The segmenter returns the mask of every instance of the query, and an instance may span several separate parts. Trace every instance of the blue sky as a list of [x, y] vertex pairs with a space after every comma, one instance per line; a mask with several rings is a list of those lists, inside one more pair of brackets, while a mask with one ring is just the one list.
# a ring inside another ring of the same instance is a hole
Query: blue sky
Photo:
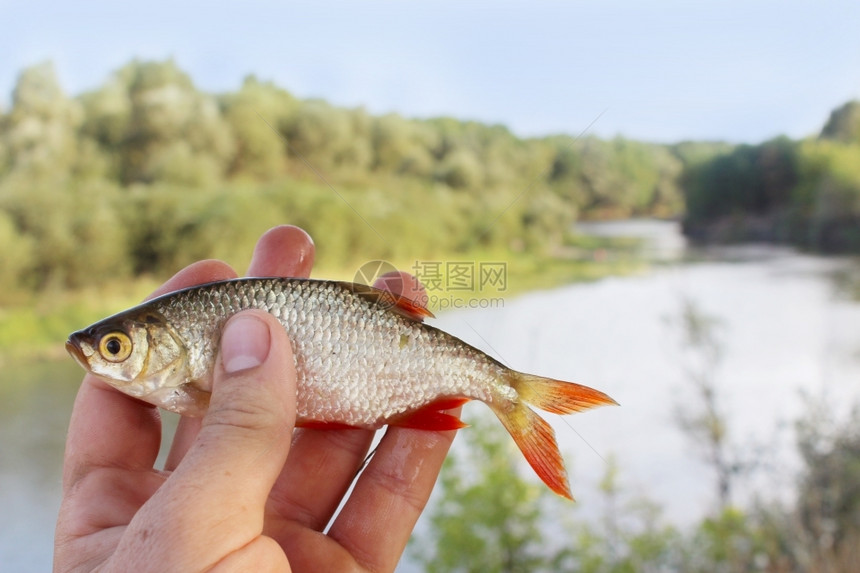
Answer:
[[450, 2], [336, 1], [171, 2], [156, 0], [133, 4], [87, 0], [72, 3], [0, 0], [0, 94], [5, 108], [20, 69], [46, 59], [54, 60], [63, 86], [71, 95], [98, 86], [111, 72], [134, 57], [149, 59], [173, 57], [203, 91], [220, 92], [236, 89], [248, 72], [273, 81], [301, 97], [322, 97], [339, 105], [362, 106], [375, 113], [394, 111], [416, 117], [443, 115], [506, 124], [518, 134], [578, 133], [606, 109], [591, 131], [606, 138], [616, 135], [661, 142], [700, 139], [755, 143], [783, 133], [796, 138], [816, 134], [833, 108], [860, 95], [860, 1], [731, 0], [708, 2], [643, 0]]

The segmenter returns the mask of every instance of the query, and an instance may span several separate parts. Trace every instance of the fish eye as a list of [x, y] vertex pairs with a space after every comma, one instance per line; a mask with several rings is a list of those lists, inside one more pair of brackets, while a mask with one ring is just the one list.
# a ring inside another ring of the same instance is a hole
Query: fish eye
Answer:
[[104, 359], [113, 362], [121, 362], [127, 359], [131, 354], [133, 345], [131, 340], [127, 334], [117, 330], [102, 337], [99, 342], [99, 352]]

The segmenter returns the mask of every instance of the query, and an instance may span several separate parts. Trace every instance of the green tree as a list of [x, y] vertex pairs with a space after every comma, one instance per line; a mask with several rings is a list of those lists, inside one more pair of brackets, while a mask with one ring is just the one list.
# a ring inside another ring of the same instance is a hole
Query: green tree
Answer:
[[26, 171], [30, 176], [37, 177], [47, 176], [56, 177], [70, 173], [77, 161], [78, 131], [82, 118], [82, 110], [78, 103], [67, 98], [60, 87], [53, 64], [46, 62], [25, 69], [19, 76], [12, 95], [12, 108], [0, 123], [0, 134], [6, 165], [0, 171]]
[[226, 120], [231, 126], [236, 142], [236, 153], [229, 172], [234, 175], [244, 175], [261, 180], [267, 180], [283, 174], [285, 166], [286, 152], [284, 137], [282, 133], [299, 104], [291, 94], [269, 82], [261, 82], [254, 76], [247, 76], [238, 91], [222, 97]]
[[681, 538], [676, 529], [664, 521], [660, 507], [646, 497], [631, 497], [622, 485], [620, 468], [615, 456], [610, 456], [607, 460], [604, 474], [598, 485], [603, 499], [603, 514], [599, 523], [584, 522], [566, 524], [571, 542], [554, 556], [551, 562], [553, 571], [575, 571], [583, 573], [646, 573], [678, 569], [680, 555]]
[[373, 166], [374, 171], [391, 173], [397, 175], [426, 177], [431, 174], [434, 163], [434, 159], [430, 151], [432, 139], [432, 132], [421, 123], [407, 120], [396, 114], [389, 114], [378, 118], [373, 122], [372, 133], [372, 142], [374, 155]]
[[832, 140], [843, 143], [860, 143], [860, 101], [852, 100], [839, 107], [832, 111], [820, 134], [820, 138]]
[[284, 133], [288, 141], [288, 152], [294, 157], [297, 164], [307, 164], [329, 175], [336, 174], [338, 169], [353, 176], [358, 172], [368, 170], [373, 159], [370, 137], [370, 119], [363, 110], [348, 110], [335, 107], [321, 100], [308, 100], [301, 102], [296, 111], [287, 121], [284, 127]]
[[798, 448], [804, 463], [797, 494], [796, 509], [801, 527], [800, 538], [802, 542], [795, 553], [797, 561], [808, 570], [823, 571], [847, 571], [853, 569], [860, 560], [860, 412], [856, 409], [846, 421], [840, 422], [834, 419], [832, 407], [806, 396], [804, 402], [810, 406], [807, 415], [798, 422]]
[[0, 303], [4, 303], [15, 297], [21, 286], [26, 280], [28, 272], [32, 263], [32, 255], [34, 251], [35, 243], [32, 237], [22, 234], [11, 217], [7, 212], [0, 210], [0, 243], [3, 247], [0, 251], [0, 287]]
[[804, 141], [799, 148], [799, 182], [792, 191], [792, 203], [795, 228], [792, 236], [796, 243], [827, 252], [854, 251], [860, 249], [860, 173], [856, 167], [860, 158], [860, 144], [845, 145], [831, 141]]
[[451, 454], [443, 470], [440, 496], [432, 498], [428, 533], [417, 537], [410, 545], [410, 551], [429, 572], [579, 571], [585, 573], [629, 573], [665, 571], [677, 567], [680, 557], [680, 534], [665, 522], [658, 506], [646, 498], [628, 495], [622, 485], [619, 467], [614, 457], [610, 457], [599, 487], [603, 495], [603, 517], [599, 523], [572, 520], [574, 505], [552, 496], [543, 485], [523, 481], [517, 474], [519, 454], [508, 437], [492, 421], [480, 417], [477, 425], [461, 433], [468, 440], [468, 447]]
[[119, 178], [124, 185], [137, 182], [148, 183], [159, 181], [195, 186], [211, 185], [222, 177], [231, 162], [234, 151], [234, 140], [228, 124], [224, 120], [215, 99], [196, 90], [189, 76], [172, 61], [148, 62], [136, 60], [120, 69], [110, 81], [98, 91], [85, 97], [89, 112], [85, 129], [111, 150], [117, 149]]
[[77, 181], [67, 184], [57, 193], [56, 182], [51, 180], [37, 181], [22, 177], [8, 177], [0, 186], [0, 210], [12, 224], [20, 246], [32, 245], [28, 264], [18, 267], [21, 283], [35, 289], [79, 287], [97, 280], [122, 278], [128, 270], [125, 227], [116, 214], [121, 197], [115, 185], [101, 181]]
[[771, 560], [768, 555], [764, 538], [765, 534], [756, 522], [755, 518], [737, 507], [725, 507], [712, 517], [706, 517], [698, 526], [689, 540], [684, 554], [682, 567], [683, 571], [706, 573], [742, 573], [762, 570], [762, 566], [770, 561], [775, 564], [776, 560]]

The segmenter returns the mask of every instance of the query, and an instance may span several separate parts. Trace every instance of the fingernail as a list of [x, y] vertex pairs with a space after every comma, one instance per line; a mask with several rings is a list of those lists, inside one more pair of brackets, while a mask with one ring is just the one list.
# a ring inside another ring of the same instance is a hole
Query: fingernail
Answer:
[[258, 318], [252, 315], [235, 317], [229, 320], [224, 329], [221, 342], [221, 359], [225, 372], [230, 374], [256, 367], [263, 363], [268, 356], [270, 344], [270, 336], [268, 326]]

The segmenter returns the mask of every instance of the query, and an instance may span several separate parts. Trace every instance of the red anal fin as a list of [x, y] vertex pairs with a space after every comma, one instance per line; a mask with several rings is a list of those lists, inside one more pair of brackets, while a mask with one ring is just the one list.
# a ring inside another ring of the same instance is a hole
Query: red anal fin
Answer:
[[440, 411], [456, 408], [465, 404], [471, 400], [469, 398], [461, 397], [453, 397], [449, 398], [442, 398], [434, 401], [423, 408], [431, 408]]
[[431, 431], [438, 431], [457, 430], [468, 426], [457, 417], [442, 411], [460, 406], [470, 400], [466, 398], [444, 398], [433, 402], [419, 409], [396, 417], [389, 421], [389, 425]]

